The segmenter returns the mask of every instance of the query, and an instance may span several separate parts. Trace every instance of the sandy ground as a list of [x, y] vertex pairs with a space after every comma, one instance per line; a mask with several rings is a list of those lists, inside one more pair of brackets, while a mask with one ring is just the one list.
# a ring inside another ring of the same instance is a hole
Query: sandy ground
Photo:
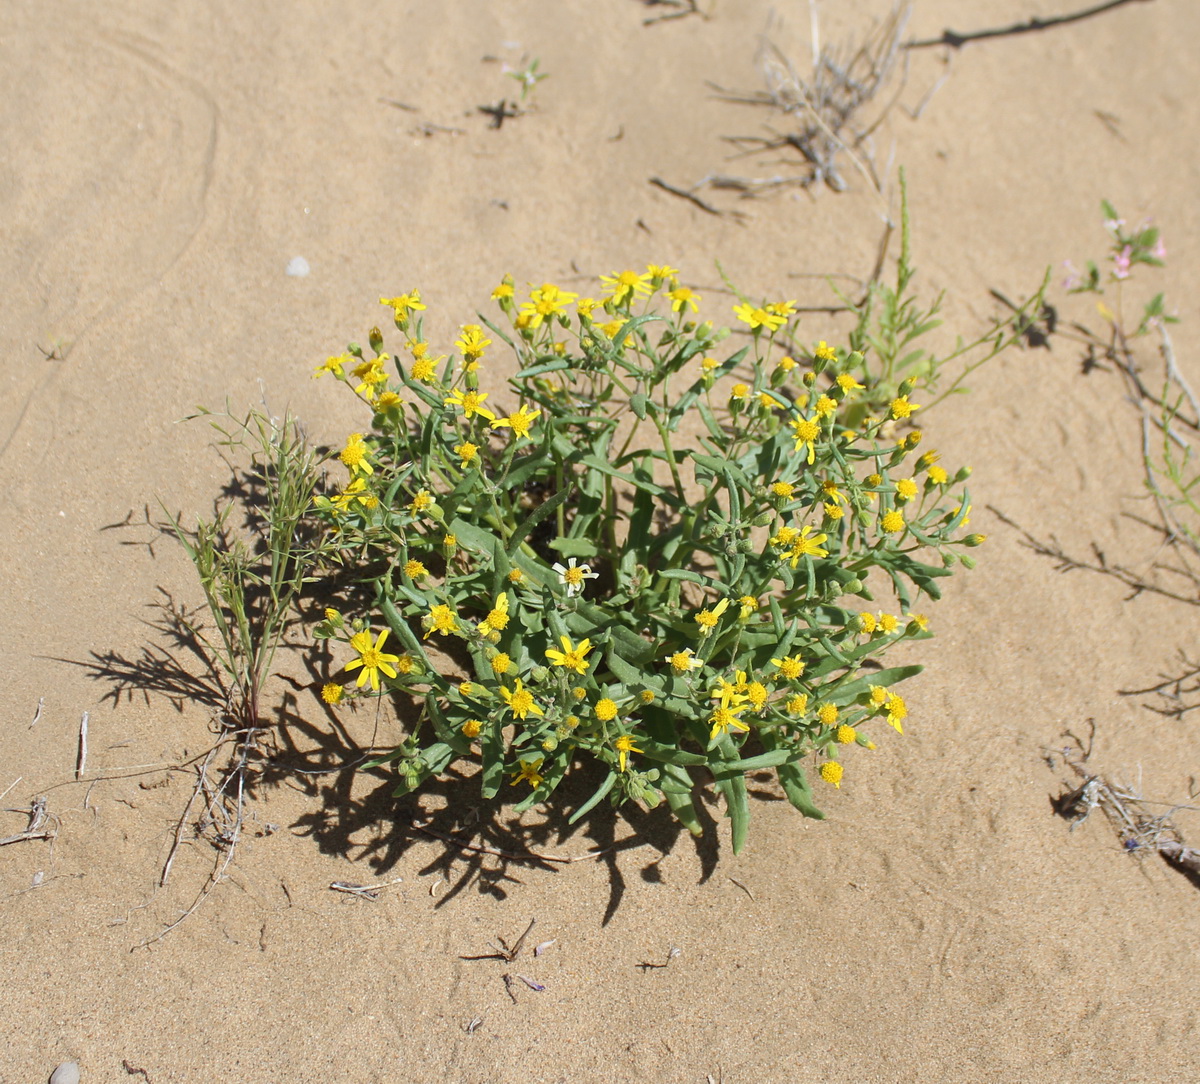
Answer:
[[[204, 750], [209, 716], [194, 687], [140, 667], [163, 598], [194, 607], [201, 598], [184, 555], [138, 528], [106, 530], [156, 502], [201, 515], [229, 478], [202, 424], [177, 424], [196, 404], [291, 406], [318, 438], [337, 442], [360, 421], [349, 399], [308, 373], [381, 317], [375, 298], [420, 287], [437, 336], [469, 319], [501, 274], [568, 287], [625, 266], [668, 261], [723, 307], [714, 257], [747, 292], [825, 303], [825, 287], [799, 273], [869, 274], [880, 233], [879, 200], [852, 170], [847, 193], [789, 191], [753, 202], [710, 191], [704, 197], [745, 217], [715, 216], [646, 183], [653, 175], [685, 187], [712, 173], [773, 174], [794, 166], [731, 160], [724, 136], [760, 133], [783, 118], [717, 99], [705, 82], [756, 90], [755, 48], [764, 29], [801, 59], [809, 46], [807, 5], [708, 1], [713, 14], [646, 26], [636, 0], [542, 4], [521, 0], [337, 4], [214, 0], [204, 4], [8, 0], [0, 27], [0, 174], [3, 522], [1, 806], [20, 810], [39, 794], [62, 825], [57, 838], [0, 847], [0, 1082], [37, 1082], [72, 1058], [86, 1081], [823, 1081], [1172, 1082], [1200, 1079], [1196, 984], [1200, 894], [1158, 858], [1128, 856], [1099, 816], [1071, 833], [1049, 804], [1067, 775], [1043, 754], [1096, 721], [1093, 765], [1161, 798], [1184, 799], [1197, 764], [1194, 722], [1161, 717], [1119, 691], [1150, 686], [1194, 640], [1194, 610], [1081, 571], [1062, 576], [984, 505], [1084, 556], [1092, 545], [1141, 570], [1156, 558], [1155, 536], [1127, 516], [1140, 511], [1137, 419], [1113, 373], [1081, 371], [1079, 350], [1064, 340], [1007, 355], [971, 380], [972, 393], [925, 419], [927, 437], [951, 463], [972, 463], [977, 526], [991, 535], [977, 571], [950, 584], [909, 696], [910, 725], [825, 800], [829, 821], [805, 821], [763, 787], [746, 851], [734, 858], [719, 805], [702, 843], [635, 812], [566, 835], [551, 816], [509, 833], [506, 813], [486, 837], [563, 856], [626, 840], [601, 861], [535, 865], [467, 854], [414, 831], [376, 778], [284, 772], [252, 802], [251, 833], [224, 885], [168, 938], [138, 949], [191, 903], [214, 858], [206, 843], [184, 846], [167, 889], [154, 887], [190, 786], [187, 775], [148, 771]], [[907, 166], [921, 289], [946, 292], [947, 331], [973, 334], [1000, 308], [988, 293], [1027, 294], [1048, 266], [1103, 254], [1099, 199], [1164, 227], [1170, 264], [1156, 279], [1182, 321], [1174, 335], [1184, 372], [1200, 379], [1200, 99], [1194, 55], [1200, 8], [1187, 0], [1150, 0], [1054, 30], [967, 44], [918, 120], [897, 109], [876, 136], [877, 159]], [[396, 730], [360, 714], [337, 736], [309, 692], [278, 682], [290, 767], [324, 765]], [[916, 0], [912, 36], [996, 26], [1085, 6], [1065, 0]], [[548, 73], [529, 113], [493, 131], [476, 108], [513, 92], [500, 66], [529, 55]], [[513, 965], [459, 960], [525, 928], [550, 949]], [[912, 108], [946, 71], [944, 49], [913, 50], [904, 103]], [[823, 21], [831, 38], [866, 27], [882, 0], [847, 0]], [[330, 892], [329, 882], [397, 879], [376, 903]], [[74, 782], [78, 723], [90, 712], [89, 771]], [[546, 986], [506, 996], [506, 969]], [[1064, 316], [1097, 319], [1054, 287]], [[811, 316], [806, 333], [832, 339], [837, 325]], [[309, 261], [307, 278], [284, 274], [294, 256]], [[0, 836], [25, 823], [5, 812]]]

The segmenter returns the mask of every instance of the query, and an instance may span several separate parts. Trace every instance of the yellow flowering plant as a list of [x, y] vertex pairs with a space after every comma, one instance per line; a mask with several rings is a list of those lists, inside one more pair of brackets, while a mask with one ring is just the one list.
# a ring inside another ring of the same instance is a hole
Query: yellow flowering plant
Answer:
[[[972, 567], [966, 468], [950, 473], [921, 443], [910, 381], [900, 382], [884, 409], [847, 426], [848, 409], [869, 390], [857, 378], [864, 358], [853, 351], [818, 350], [800, 367], [782, 349], [797, 333], [793, 302], [740, 303], [732, 312], [742, 337], [699, 317], [701, 299], [670, 266], [605, 274], [590, 297], [542, 283], [522, 299], [508, 276], [491, 295], [498, 313], [462, 325], [455, 346], [439, 356], [424, 338], [419, 291], [386, 300], [403, 345], [387, 352], [380, 330], [318, 368], [361, 399], [365, 421], [338, 453], [341, 464], [313, 497], [325, 553], [336, 552], [339, 577], [368, 586], [374, 608], [361, 613], [362, 589], [329, 608], [315, 635], [333, 646], [334, 673], [321, 694], [330, 705], [382, 694], [409, 699], [417, 709], [407, 739], [373, 763], [393, 766], [399, 795], [474, 761], [485, 798], [518, 789], [518, 811], [550, 798], [569, 772], [599, 762], [598, 786], [569, 816], [575, 823], [605, 800], [667, 805], [690, 832], [701, 833], [695, 790], [712, 780], [726, 801], [735, 851], [744, 845], [750, 813], [746, 774], [773, 769], [790, 802], [806, 816], [821, 817], [810, 776], [835, 787], [886, 726], [901, 732], [908, 707], [894, 688], [920, 666], [881, 667], [877, 660], [897, 643], [928, 637], [925, 618], [911, 609], [959, 565]], [[516, 375], [498, 379], [495, 353], [515, 357]]]

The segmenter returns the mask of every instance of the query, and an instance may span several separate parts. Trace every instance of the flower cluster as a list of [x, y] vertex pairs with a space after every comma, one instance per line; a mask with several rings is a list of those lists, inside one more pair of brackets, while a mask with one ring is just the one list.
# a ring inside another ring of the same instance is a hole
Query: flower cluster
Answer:
[[[602, 275], [593, 297], [542, 282], [521, 297], [509, 276], [492, 291], [500, 316], [462, 325], [452, 351], [434, 358], [422, 333], [420, 291], [385, 299], [405, 348], [387, 353], [379, 329], [316, 369], [347, 385], [371, 414], [370, 432], [350, 434], [338, 456], [346, 476], [313, 497], [328, 542], [378, 598], [378, 612], [349, 617], [330, 607], [316, 635], [345, 645], [343, 682], [330, 679], [321, 694], [330, 707], [384, 692], [410, 696], [421, 706], [419, 722], [402, 745], [380, 761], [395, 765], [400, 794], [443, 772], [458, 758], [477, 759], [485, 796], [508, 784], [524, 789], [520, 808], [548, 798], [582, 754], [608, 767], [598, 791], [572, 815], [580, 818], [604, 798], [667, 804], [690, 831], [701, 830], [691, 794], [705, 769], [725, 796], [738, 848], [749, 817], [745, 774], [771, 768], [794, 806], [818, 817], [809, 774], [837, 788], [849, 766], [848, 749], [873, 750], [882, 726], [902, 733], [908, 707], [893, 687], [920, 667], [866, 668], [897, 642], [928, 637], [926, 617], [911, 610], [983, 540], [965, 532], [970, 508], [965, 469], [950, 473], [922, 443], [912, 385], [902, 382], [880, 412], [853, 411], [864, 390], [862, 356], [821, 341], [799, 350], [793, 301], [741, 302], [733, 308], [743, 342], [699, 317], [701, 299], [669, 265]], [[493, 375], [499, 342], [515, 355], [518, 370], [505, 382]], [[874, 608], [870, 576], [887, 595], [887, 609]]]

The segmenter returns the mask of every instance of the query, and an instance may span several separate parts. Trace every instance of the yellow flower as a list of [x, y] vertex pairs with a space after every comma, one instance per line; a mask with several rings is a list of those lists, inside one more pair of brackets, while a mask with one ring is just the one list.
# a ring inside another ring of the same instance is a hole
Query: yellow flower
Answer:
[[798, 715], [806, 714], [808, 702], [808, 698], [807, 694], [796, 694], [788, 698], [786, 705], [786, 709], [789, 714]]
[[675, 673], [684, 674], [694, 670], [702, 668], [704, 664], [702, 660], [694, 656], [691, 648], [670, 654], [669, 659], [672, 668]]
[[826, 395], [821, 395], [817, 400], [814, 409], [817, 416], [821, 418], [832, 417], [836, 411], [837, 405], [837, 401]]
[[898, 618], [893, 615], [882, 613], [877, 614], [877, 623], [879, 628], [886, 634], [890, 634], [896, 631], [899, 625]]
[[904, 699], [896, 694], [890, 694], [884, 706], [888, 722], [898, 733], [903, 734], [902, 720], [907, 717], [907, 708]]
[[827, 702], [818, 706], [817, 711], [817, 717], [820, 723], [825, 726], [832, 726], [836, 723], [838, 716], [838, 710], [836, 706]]
[[741, 321], [749, 325], [752, 330], [756, 331], [765, 326], [771, 334], [786, 323], [786, 317], [769, 311], [767, 309], [755, 307], [748, 303], [744, 303], [734, 307], [734, 313]]
[[507, 577], [508, 581], [514, 584], [518, 584], [522, 582], [524, 578], [524, 573], [519, 569], [514, 568], [509, 572]]
[[540, 757], [532, 761], [519, 760], [519, 768], [510, 784], [514, 786], [523, 781], [529, 783], [535, 790], [542, 782], [544, 777], [539, 773], [545, 758]]
[[822, 545], [829, 537], [824, 533], [808, 537], [813, 528], [807, 525], [801, 531], [799, 537], [795, 538], [783, 559], [789, 560], [792, 569], [797, 568], [800, 558], [806, 556], [821, 558], [828, 556], [828, 552]]
[[540, 716], [544, 715], [543, 709], [535, 703], [531, 693], [523, 687], [522, 679], [516, 678], [512, 691], [505, 687], [500, 687], [500, 694], [502, 699], [517, 719], [524, 720], [530, 712]]
[[427, 511], [432, 504], [432, 498], [427, 490], [421, 489], [414, 496], [409, 504], [408, 508], [412, 515], [417, 516]]
[[586, 674], [590, 664], [585, 657], [591, 649], [590, 639], [585, 639], [580, 641], [577, 646], [573, 646], [570, 638], [564, 635], [560, 637], [562, 651], [552, 648], [545, 649], [545, 655], [555, 665], [572, 670], [582, 675]]
[[775, 316], [784, 318], [785, 320], [796, 312], [795, 304], [795, 300], [783, 301], [785, 302], [769, 303], [766, 306], [767, 311]]
[[481, 624], [486, 628], [489, 628], [499, 632], [504, 630], [509, 622], [509, 600], [507, 592], [501, 592], [497, 597], [495, 605]]
[[761, 711], [765, 705], [768, 698], [768, 690], [761, 682], [753, 681], [748, 684], [747, 689], [746, 696], [755, 711]]
[[403, 676], [409, 675], [415, 669], [415, 661], [411, 655], [405, 653], [400, 656], [395, 664], [398, 673]]
[[445, 405], [457, 406], [462, 408], [467, 419], [471, 418], [477, 414], [490, 422], [495, 422], [496, 418], [494, 414], [482, 406], [483, 401], [488, 398], [488, 394], [456, 389], [449, 398], [444, 399]]
[[785, 374], [790, 372], [797, 367], [797, 363], [795, 359], [790, 356], [786, 355], [777, 360], [776, 369], [780, 374]]
[[313, 372], [313, 380], [327, 373], [331, 373], [339, 378], [344, 376], [344, 368], [354, 360], [350, 354], [342, 354], [328, 357], [326, 361]]
[[647, 272], [655, 283], [659, 283], [668, 278], [679, 273], [678, 269], [665, 265], [661, 265], [647, 264]]
[[428, 575], [428, 570], [421, 561], [414, 559], [410, 559], [405, 564], [403, 570], [405, 575], [409, 578], [415, 581], [420, 579]]
[[928, 477], [930, 481], [939, 486], [945, 485], [948, 481], [949, 477], [945, 469], [938, 465], [929, 466], [928, 473]]
[[327, 683], [322, 687], [321, 694], [322, 701], [331, 706], [339, 703], [343, 700], [345, 693], [345, 686], [335, 683]]
[[684, 312], [690, 304], [692, 312], [698, 312], [698, 304], [699, 296], [687, 287], [679, 287], [668, 292], [668, 296], [672, 302], [672, 310], [676, 312]]
[[837, 356], [836, 351], [828, 346], [827, 341], [821, 340], [814, 352], [814, 358], [819, 360], [830, 361], [837, 361]]
[[653, 291], [650, 282], [652, 276], [648, 274], [638, 275], [635, 271], [626, 270], [609, 276], [601, 276], [601, 282], [606, 293], [612, 294], [612, 303], [618, 306], [637, 296], [647, 296]]
[[778, 667], [782, 676], [788, 680], [797, 680], [800, 676], [803, 670], [804, 665], [801, 659], [797, 656], [786, 656], [781, 659], [772, 658], [771, 662]]
[[363, 434], [355, 433], [348, 438], [347, 443], [338, 457], [353, 475], [358, 473], [369, 475], [375, 472], [368, 458], [370, 449], [363, 439]]
[[514, 289], [513, 284], [509, 281], [501, 281], [493, 290], [490, 297], [495, 300], [511, 299], [514, 295]]
[[739, 598], [740, 610], [739, 615], [739, 619], [744, 621], [749, 619], [752, 614], [758, 609], [759, 605], [758, 599], [754, 596], [750, 595], [744, 595]]
[[715, 739], [718, 734], [726, 732], [731, 728], [749, 733], [750, 727], [739, 719], [740, 714], [748, 708], [749, 704], [742, 704], [729, 707], [718, 705], [711, 714], [709, 721], [712, 725], [710, 736], [710, 741]]
[[618, 713], [618, 705], [611, 699], [606, 697], [599, 700], [595, 707], [595, 713], [597, 718], [603, 722], [608, 722], [614, 719]]
[[480, 720], [472, 719], [465, 722], [462, 727], [462, 732], [468, 739], [473, 740], [478, 737], [482, 730], [483, 724]]
[[478, 325], [470, 324], [460, 326], [461, 335], [455, 344], [459, 349], [463, 356], [467, 371], [474, 371], [478, 361], [492, 341], [484, 336], [483, 328]]
[[854, 727], [844, 724], [838, 727], [835, 733], [835, 739], [837, 743], [844, 744], [849, 744], [854, 742], [857, 736], [857, 732]]
[[884, 514], [881, 518], [880, 523], [880, 527], [883, 532], [887, 534], [893, 534], [901, 532], [905, 529], [905, 521], [902, 513], [897, 510], [893, 510]]
[[520, 438], [530, 436], [532, 422], [541, 415], [541, 411], [529, 411], [523, 404], [517, 411], [504, 418], [494, 420], [491, 428], [496, 429], [507, 427], [511, 429], [515, 437]]
[[655, 698], [655, 694], [653, 690], [647, 689], [643, 689], [639, 695], [643, 704], [650, 704], [654, 702]]
[[454, 448], [454, 454], [460, 457], [460, 467], [465, 470], [478, 454], [479, 449], [477, 445], [468, 441]]
[[379, 414], [396, 415], [404, 402], [400, 395], [393, 391], [388, 390], [381, 393], [375, 403], [375, 409]]
[[434, 360], [424, 357], [415, 360], [411, 368], [411, 374], [414, 379], [424, 383], [428, 383], [433, 379], [436, 369], [436, 363]]
[[835, 761], [826, 761], [821, 766], [819, 770], [820, 777], [826, 782], [832, 785], [836, 788], [840, 788], [840, 784], [842, 779], [844, 770], [841, 764]]
[[527, 317], [527, 327], [534, 328], [539, 327], [544, 318], [562, 312], [567, 304], [575, 300], [578, 294], [562, 291], [554, 284], [547, 283], [531, 291], [531, 301], [524, 303], [521, 308], [521, 315]]
[[864, 386], [856, 381], [853, 375], [849, 373], [843, 373], [836, 376], [836, 382], [843, 393], [848, 394], [854, 390], [862, 390]]
[[373, 400], [376, 394], [377, 387], [386, 383], [387, 376], [383, 368], [384, 362], [389, 359], [389, 355], [384, 354], [355, 366], [351, 373], [362, 382], [356, 386], [355, 391], [369, 400]]
[[921, 408], [919, 404], [910, 404], [906, 395], [892, 400], [890, 407], [890, 415], [893, 420], [900, 420], [910, 417], [913, 412]]
[[614, 746], [619, 755], [619, 771], [624, 772], [626, 769], [626, 765], [628, 754], [632, 752], [643, 753], [644, 751], [636, 747], [634, 743], [636, 739], [631, 735], [622, 735], [614, 741]]
[[720, 365], [716, 358], [710, 356], [702, 359], [701, 366], [703, 373], [710, 373]]
[[580, 316], [590, 318], [593, 311], [600, 302], [592, 298], [581, 298], [576, 303], [576, 309]]
[[737, 383], [731, 388], [730, 396], [731, 402], [740, 402], [744, 400], [751, 390], [748, 385], [744, 383]]
[[717, 625], [720, 617], [728, 607], [729, 602], [728, 598], [722, 598], [711, 610], [705, 609], [696, 615], [695, 619], [700, 628], [700, 635], [705, 636], [710, 635]]
[[859, 631], [869, 635], [875, 632], [877, 625], [877, 620], [874, 614], [870, 612], [861, 612], [856, 619]]
[[409, 312], [425, 310], [426, 306], [421, 302], [419, 291], [415, 289], [409, 293], [392, 298], [380, 298], [380, 304], [390, 306], [393, 310], [396, 323], [402, 328], [407, 326], [409, 318]]
[[779, 481], [772, 484], [770, 488], [771, 494], [776, 497], [782, 499], [790, 499], [793, 495], [795, 491], [795, 487], [792, 483], [784, 481]]
[[367, 629], [352, 636], [349, 645], [359, 652], [359, 658], [353, 660], [346, 665], [345, 669], [349, 671], [362, 668], [356, 684], [360, 687], [369, 680], [373, 690], [379, 690], [379, 676], [381, 672], [389, 678], [394, 678], [398, 675], [391, 664], [398, 661], [399, 656], [384, 653], [382, 648], [391, 630], [385, 629], [380, 633], [376, 642], [372, 645], [371, 634]]
[[437, 604], [432, 607], [430, 613], [425, 619], [429, 626], [424, 638], [428, 638], [434, 631], [443, 634], [453, 633], [459, 629], [456, 615], [450, 607], [443, 604]]
[[815, 456], [815, 442], [820, 435], [821, 429], [819, 421], [802, 418], [797, 418], [790, 423], [794, 431], [795, 437], [795, 450], [799, 451], [802, 446], [807, 446], [807, 463], [813, 464]]
[[874, 685], [869, 685], [869, 699], [872, 706], [877, 707], [881, 707], [886, 701], [889, 694], [886, 688]]
[[499, 652], [489, 660], [491, 668], [496, 675], [504, 675], [512, 668], [512, 662], [510, 657], [507, 653]]
[[918, 489], [916, 481], [911, 478], [898, 480], [895, 484], [896, 490], [897, 500], [904, 502], [911, 500], [917, 495]]

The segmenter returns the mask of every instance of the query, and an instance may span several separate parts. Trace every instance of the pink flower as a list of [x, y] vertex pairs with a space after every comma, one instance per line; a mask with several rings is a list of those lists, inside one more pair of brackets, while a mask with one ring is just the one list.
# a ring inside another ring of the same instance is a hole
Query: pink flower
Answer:
[[1164, 242], [1160, 237], [1151, 251], [1151, 255], [1158, 260], [1165, 260], [1167, 253]]
[[1114, 257], [1114, 267], [1113, 274], [1115, 278], [1122, 280], [1129, 277], [1131, 264], [1131, 246], [1127, 244], [1118, 255]]

